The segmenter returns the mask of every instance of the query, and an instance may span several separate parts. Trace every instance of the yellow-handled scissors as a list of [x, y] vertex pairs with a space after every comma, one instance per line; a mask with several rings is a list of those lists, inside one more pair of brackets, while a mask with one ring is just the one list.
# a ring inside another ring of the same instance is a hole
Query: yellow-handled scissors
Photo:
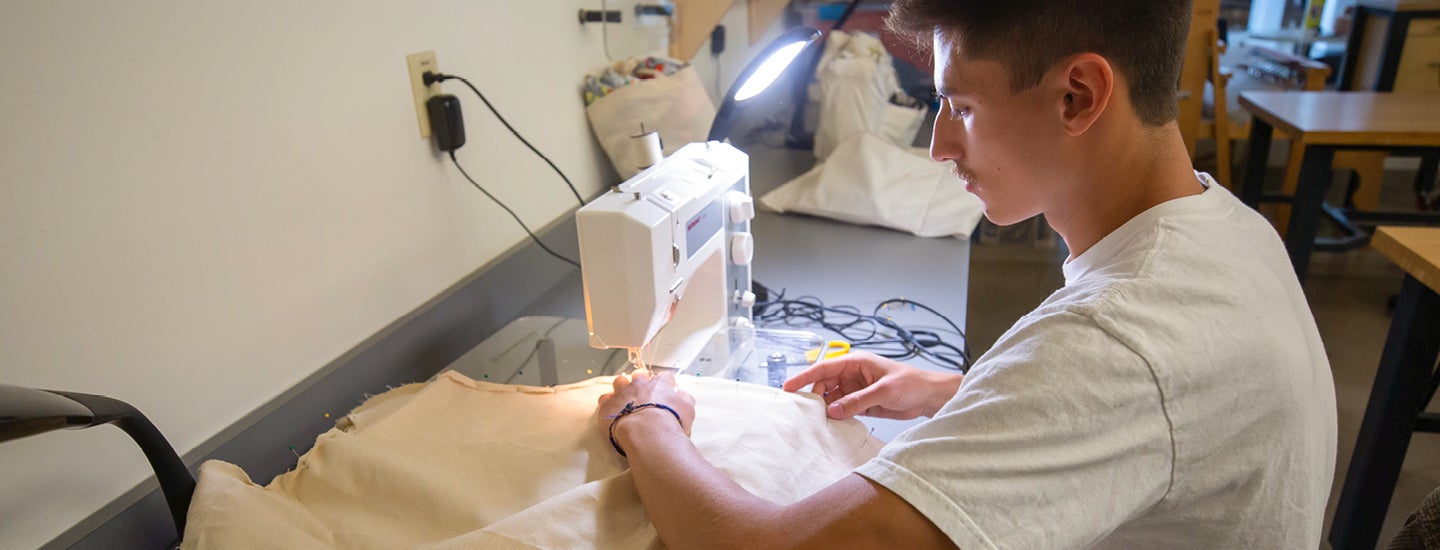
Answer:
[[[829, 359], [841, 356], [846, 354], [850, 351], [851, 347], [850, 343], [842, 340], [833, 340], [826, 342], [823, 348], [825, 350], [824, 359]], [[811, 364], [815, 363], [820, 355], [822, 347], [806, 351], [806, 361]]]

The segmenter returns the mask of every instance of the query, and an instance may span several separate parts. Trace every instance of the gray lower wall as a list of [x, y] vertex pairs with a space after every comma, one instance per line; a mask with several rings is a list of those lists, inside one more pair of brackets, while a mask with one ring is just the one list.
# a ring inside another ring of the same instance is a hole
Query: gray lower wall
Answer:
[[[567, 300], [579, 299], [573, 289], [555, 290], [563, 281], [574, 279], [577, 269], [552, 257], [528, 239], [389, 326], [291, 389], [239, 421], [183, 457], [193, 472], [204, 460], [221, 460], [241, 466], [257, 483], [263, 483], [295, 466], [296, 454], [308, 451], [317, 436], [333, 427], [335, 419], [350, 411], [369, 395], [378, 394], [390, 387], [426, 380], [536, 303], [553, 303], [556, 291]], [[166, 503], [153, 476], [46, 545], [45, 548], [115, 549], [164, 547], [176, 538]], [[574, 215], [568, 215], [538, 233], [552, 249], [575, 260], [579, 257]]]

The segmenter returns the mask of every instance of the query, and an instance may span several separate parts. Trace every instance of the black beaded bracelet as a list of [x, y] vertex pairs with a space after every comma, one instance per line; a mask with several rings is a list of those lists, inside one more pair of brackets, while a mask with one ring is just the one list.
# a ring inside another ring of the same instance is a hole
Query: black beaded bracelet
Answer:
[[609, 430], [609, 439], [614, 449], [623, 457], [627, 457], [626, 453], [617, 442], [614, 436], [614, 432], [615, 426], [619, 419], [636, 411], [647, 408], [658, 408], [667, 411], [673, 415], [683, 430], [684, 425], [678, 412], [666, 405], [659, 403], [644, 403], [636, 405], [632, 400], [624, 406], [617, 414], [609, 416], [612, 420]]

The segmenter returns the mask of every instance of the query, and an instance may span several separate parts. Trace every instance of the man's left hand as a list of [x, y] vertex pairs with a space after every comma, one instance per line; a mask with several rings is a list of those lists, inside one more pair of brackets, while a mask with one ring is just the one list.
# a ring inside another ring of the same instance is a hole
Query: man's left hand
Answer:
[[616, 437], [620, 439], [621, 427], [630, 422], [675, 422], [675, 417], [663, 409], [653, 408], [640, 409], [620, 419], [613, 418], [628, 404], [656, 403], [665, 405], [675, 410], [679, 417], [681, 427], [688, 436], [694, 419], [694, 400], [691, 395], [678, 388], [673, 373], [666, 372], [657, 376], [640, 369], [630, 375], [617, 375], [613, 383], [614, 391], [603, 395], [599, 398], [597, 426], [605, 437], [610, 437], [611, 422], [617, 420]]

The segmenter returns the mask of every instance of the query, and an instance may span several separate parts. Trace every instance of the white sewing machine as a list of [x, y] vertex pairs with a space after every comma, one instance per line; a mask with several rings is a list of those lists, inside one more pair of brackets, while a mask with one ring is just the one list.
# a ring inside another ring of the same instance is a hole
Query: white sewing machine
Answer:
[[754, 338], [750, 263], [755, 245], [749, 228], [755, 205], [749, 193], [748, 155], [722, 142], [691, 143], [581, 208], [576, 215], [590, 346], [602, 349], [644, 349], [641, 359], [649, 366], [727, 376], [750, 353]]

